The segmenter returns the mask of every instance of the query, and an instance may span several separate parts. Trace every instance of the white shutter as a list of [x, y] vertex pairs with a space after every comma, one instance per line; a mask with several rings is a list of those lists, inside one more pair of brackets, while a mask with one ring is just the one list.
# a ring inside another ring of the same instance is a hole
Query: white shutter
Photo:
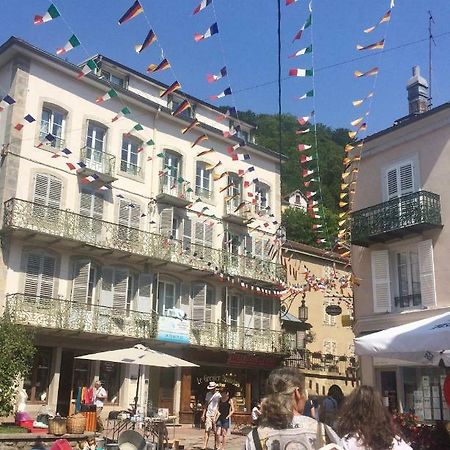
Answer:
[[191, 219], [190, 219], [186, 217], [186, 218], [183, 219], [183, 250], [186, 251], [190, 252], [191, 248], [192, 232], [192, 224]]
[[161, 211], [160, 216], [160, 234], [166, 237], [170, 237], [172, 235], [173, 215], [173, 208], [165, 208]]
[[258, 329], [262, 329], [262, 325], [263, 319], [262, 321], [263, 316], [262, 309], [262, 300], [259, 298], [255, 298], [254, 301], [254, 328]]
[[205, 321], [208, 322], [214, 322], [215, 320], [216, 299], [216, 295], [215, 288], [211, 286], [207, 285], [206, 286], [206, 291], [205, 314]]
[[272, 327], [271, 328], [272, 308], [272, 304], [271, 304], [269, 299], [263, 299], [262, 302], [262, 329], [266, 330], [270, 330]]
[[53, 297], [54, 271], [55, 273], [55, 258], [47, 255], [43, 255], [42, 260], [42, 265], [41, 282], [40, 291], [39, 295], [46, 297]]
[[249, 328], [253, 328], [254, 326], [253, 315], [254, 313], [253, 298], [247, 296], [244, 300], [244, 326]]
[[113, 273], [114, 273], [112, 268], [106, 267], [102, 269], [102, 287], [100, 301], [101, 306], [109, 307], [113, 307]]
[[[62, 182], [57, 178], [43, 174], [36, 174], [34, 188], [33, 201], [39, 205], [44, 205], [59, 209], [61, 205], [62, 189]], [[45, 216], [57, 223], [59, 216], [59, 211], [51, 210], [44, 211], [38, 207], [33, 211], [40, 216]]]
[[253, 240], [251, 235], [250, 234], [246, 234], [248, 235], [245, 235], [245, 255], [249, 257], [252, 257], [253, 253]]
[[129, 211], [130, 209], [129, 204], [130, 202], [126, 200], [122, 199], [120, 199], [119, 206], [119, 223], [120, 225], [129, 226], [129, 216], [130, 212]]
[[420, 274], [421, 300], [423, 306], [434, 307], [436, 303], [435, 281], [434, 270], [433, 249], [432, 240], [426, 240], [418, 243], [418, 251]]
[[204, 224], [204, 244], [206, 248], [205, 249], [204, 254], [205, 258], [210, 260], [212, 259], [212, 255], [213, 249], [212, 251], [213, 243], [213, 234], [214, 224], [208, 225], [209, 224]]
[[141, 273], [139, 276], [139, 293], [137, 301], [136, 310], [140, 312], [144, 312], [149, 313], [152, 311], [152, 305], [151, 294], [152, 286], [153, 274], [145, 273]]
[[47, 195], [49, 187], [49, 176], [41, 174], [36, 174], [35, 179], [34, 191], [33, 202], [42, 205], [47, 205]]
[[37, 254], [30, 253], [26, 255], [25, 284], [24, 291], [25, 295], [32, 296], [37, 296], [39, 287], [39, 279], [41, 263], [41, 255]]
[[204, 321], [205, 315], [205, 296], [206, 292], [205, 291], [206, 285], [202, 283], [193, 283], [192, 286], [192, 319], [199, 321]]
[[374, 313], [391, 312], [391, 291], [389, 269], [389, 255], [387, 250], [382, 250], [380, 251], [371, 251], [371, 258], [372, 280], [373, 293]]
[[264, 241], [261, 239], [255, 239], [254, 242], [254, 248], [253, 252], [256, 257], [261, 259], [265, 259], [264, 256]]
[[387, 198], [389, 199], [394, 198], [398, 196], [398, 190], [397, 175], [397, 171], [394, 167], [394, 169], [388, 171], [387, 174]]
[[73, 278], [72, 293], [72, 301], [83, 304], [87, 302], [87, 298], [89, 285], [89, 280], [91, 265], [91, 261], [75, 261], [74, 264]]
[[408, 162], [407, 164], [401, 165], [399, 169], [400, 189], [400, 194], [403, 195], [414, 192], [413, 164]]
[[54, 257], [47, 255], [29, 253], [26, 257], [26, 262], [25, 285], [24, 291], [25, 295], [34, 296], [53, 297], [54, 277], [56, 261]]
[[181, 293], [180, 298], [180, 309], [182, 309], [186, 314], [188, 318], [191, 318], [190, 298], [191, 288], [190, 283], [186, 282], [182, 282], [181, 285], [180, 289]]
[[136, 204], [130, 204], [128, 207], [130, 212], [128, 213], [130, 214], [129, 225], [130, 227], [139, 229], [140, 227], [140, 218], [141, 214], [140, 205]]
[[128, 288], [128, 270], [115, 269], [114, 273], [113, 294], [113, 308], [118, 312], [123, 312], [126, 308], [126, 304]]
[[60, 208], [61, 203], [62, 191], [62, 182], [58, 179], [54, 177], [49, 177], [49, 185], [48, 202], [48, 206], [55, 208]]

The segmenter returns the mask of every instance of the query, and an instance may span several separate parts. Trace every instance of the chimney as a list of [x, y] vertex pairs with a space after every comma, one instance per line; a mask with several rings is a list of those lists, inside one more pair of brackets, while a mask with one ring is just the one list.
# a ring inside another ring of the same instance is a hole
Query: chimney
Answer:
[[429, 98], [429, 90], [428, 83], [426, 79], [420, 75], [420, 67], [415, 65], [412, 69], [412, 77], [408, 81], [407, 86], [409, 109], [409, 114], [412, 115], [420, 114], [425, 112], [428, 110]]

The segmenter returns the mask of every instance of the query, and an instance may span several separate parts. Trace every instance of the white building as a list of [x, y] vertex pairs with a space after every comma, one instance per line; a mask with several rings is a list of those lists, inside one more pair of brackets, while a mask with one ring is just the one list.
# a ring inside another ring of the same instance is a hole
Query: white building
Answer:
[[[279, 159], [276, 153], [252, 143], [252, 125], [224, 117], [217, 108], [179, 92], [160, 98], [166, 86], [103, 56], [94, 57], [99, 70], [79, 79], [80, 68], [13, 37], [0, 47], [0, 86], [15, 102], [0, 113], [0, 134], [3, 146], [0, 176], [1, 213], [3, 217], [0, 289], [0, 305], [14, 322], [34, 327], [38, 354], [30, 377], [24, 383], [34, 410], [44, 403], [65, 415], [80, 386], [89, 386], [99, 376], [107, 387], [111, 409], [128, 407], [134, 396], [137, 372], [129, 367], [100, 362], [92, 363], [74, 359], [77, 355], [143, 343], [200, 364], [200, 369], [153, 369], [142, 374], [142, 388], [155, 406], [167, 407], [184, 420], [191, 419], [190, 400], [202, 397], [207, 377], [232, 382], [242, 412], [260, 393], [265, 371], [277, 363], [283, 350], [276, 296], [262, 295], [261, 289], [272, 289], [285, 279], [273, 237], [280, 221]], [[251, 155], [248, 161], [233, 161], [226, 147], [238, 143], [237, 137], [225, 138], [222, 132], [239, 123], [248, 143], [235, 151]], [[188, 316], [173, 336], [162, 336], [161, 318], [179, 310]], [[176, 118], [171, 114], [185, 98], [193, 106]], [[113, 88], [118, 96], [98, 104], [95, 100]], [[180, 132], [196, 118], [201, 124], [184, 134]], [[124, 106], [132, 113], [113, 120]], [[204, 133], [209, 139], [192, 147], [193, 142]], [[69, 158], [57, 157], [65, 147], [71, 151]], [[23, 118], [29, 114], [37, 120], [31, 124]], [[198, 153], [214, 148], [203, 156]]]

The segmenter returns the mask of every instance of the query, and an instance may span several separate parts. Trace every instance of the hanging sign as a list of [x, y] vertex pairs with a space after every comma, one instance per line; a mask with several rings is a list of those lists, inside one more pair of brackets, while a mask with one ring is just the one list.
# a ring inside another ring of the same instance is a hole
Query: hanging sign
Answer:
[[331, 304], [333, 305], [328, 305], [325, 310], [328, 315], [333, 316], [337, 316], [341, 314], [342, 312], [342, 308], [338, 305]]

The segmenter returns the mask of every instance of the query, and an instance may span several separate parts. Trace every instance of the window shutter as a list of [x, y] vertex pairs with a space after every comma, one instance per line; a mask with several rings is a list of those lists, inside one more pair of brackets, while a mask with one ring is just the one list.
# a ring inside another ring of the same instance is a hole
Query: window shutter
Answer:
[[245, 235], [245, 255], [251, 257], [253, 253], [253, 240], [251, 235], [250, 234], [246, 234], [248, 235]]
[[141, 214], [140, 205], [134, 204], [133, 205], [135, 206], [128, 206], [130, 215], [130, 227], [139, 229], [140, 227], [140, 218]]
[[188, 251], [190, 251], [191, 247], [192, 231], [192, 220], [187, 217], [183, 219], [183, 250]]
[[205, 249], [204, 254], [205, 258], [209, 259], [210, 260], [212, 259], [212, 255], [213, 249], [212, 251], [213, 243], [213, 236], [214, 224], [208, 225], [209, 224], [204, 224], [204, 244], [206, 248]]
[[186, 314], [188, 318], [191, 318], [190, 298], [191, 288], [190, 283], [186, 282], [182, 282], [181, 285], [180, 289], [181, 293], [180, 298], [181, 296], [180, 303], [180, 309], [182, 309]]
[[26, 257], [26, 264], [25, 283], [24, 294], [30, 296], [37, 296], [38, 294], [39, 278], [41, 262], [41, 255], [29, 253]]
[[196, 283], [192, 285], [192, 319], [198, 321], [204, 321], [205, 317], [205, 294], [206, 294], [205, 290], [206, 286], [205, 284]]
[[408, 193], [414, 192], [413, 168], [413, 164], [410, 163], [400, 166], [399, 170], [400, 180], [400, 192], [402, 196]]
[[50, 182], [49, 180], [49, 176], [41, 174], [36, 174], [35, 179], [33, 202], [42, 205], [47, 205], [47, 194], [49, 187]]
[[153, 274], [147, 273], [141, 273], [139, 276], [139, 293], [136, 307], [137, 311], [142, 312], [150, 313], [152, 310], [152, 301], [151, 296], [152, 286]]
[[129, 226], [129, 216], [130, 212], [129, 211], [130, 209], [129, 204], [130, 202], [126, 200], [122, 199], [120, 199], [119, 206], [119, 224], [125, 226]]
[[207, 285], [206, 288], [206, 293], [205, 314], [205, 321], [210, 322], [214, 322], [215, 318], [216, 298], [216, 294], [215, 290], [216, 289], [211, 286]]
[[398, 196], [397, 170], [396, 169], [392, 169], [387, 172], [387, 195], [388, 199], [390, 199]]
[[263, 317], [262, 308], [262, 300], [259, 298], [255, 298], [254, 301], [254, 328], [259, 329], [263, 328], [262, 327], [262, 315]]
[[254, 244], [254, 255], [258, 258], [264, 259], [264, 241], [261, 239], [255, 239]]
[[271, 327], [272, 309], [272, 304], [271, 304], [269, 299], [265, 299], [263, 300], [262, 301], [262, 312], [263, 310], [262, 317], [262, 329], [269, 330], [273, 327]]
[[128, 271], [126, 270], [115, 269], [114, 273], [113, 296], [113, 307], [116, 312], [122, 312], [126, 309], [126, 305], [128, 286]]
[[372, 278], [373, 292], [374, 312], [376, 313], [391, 312], [391, 291], [389, 269], [389, 255], [387, 250], [383, 250], [379, 251], [371, 251], [371, 260]]
[[89, 278], [91, 266], [91, 261], [75, 261], [74, 264], [73, 280], [72, 291], [72, 301], [83, 304], [87, 302], [88, 287], [89, 283]]
[[166, 237], [171, 237], [172, 233], [173, 215], [173, 208], [165, 208], [161, 211], [160, 216], [160, 234]]
[[46, 297], [53, 297], [54, 271], [55, 273], [55, 258], [47, 255], [43, 255], [42, 260], [42, 271], [41, 278], [40, 295]]
[[53, 177], [49, 177], [49, 185], [48, 202], [48, 206], [56, 208], [60, 208], [61, 203], [62, 191], [62, 182], [58, 179]]
[[244, 301], [244, 326], [249, 328], [253, 328], [254, 326], [253, 317], [254, 311], [253, 298], [246, 297]]
[[436, 303], [435, 281], [434, 270], [433, 249], [432, 240], [426, 240], [418, 243], [418, 251], [420, 274], [421, 300], [423, 306], [434, 307]]
[[102, 287], [100, 301], [101, 306], [109, 307], [113, 306], [113, 268], [102, 268]]

